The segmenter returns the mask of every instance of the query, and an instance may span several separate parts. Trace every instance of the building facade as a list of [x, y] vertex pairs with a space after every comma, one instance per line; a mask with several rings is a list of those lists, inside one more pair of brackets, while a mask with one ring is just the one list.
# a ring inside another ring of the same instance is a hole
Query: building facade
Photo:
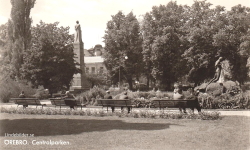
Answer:
[[95, 47], [88, 50], [84, 50], [84, 54], [85, 54], [84, 58], [85, 62], [85, 70], [86, 74], [95, 74], [104, 73], [106, 72], [106, 68], [103, 62], [104, 62], [104, 56], [103, 58], [104, 51], [104, 47], [103, 49], [102, 45], [98, 44], [96, 45], [95, 46]]

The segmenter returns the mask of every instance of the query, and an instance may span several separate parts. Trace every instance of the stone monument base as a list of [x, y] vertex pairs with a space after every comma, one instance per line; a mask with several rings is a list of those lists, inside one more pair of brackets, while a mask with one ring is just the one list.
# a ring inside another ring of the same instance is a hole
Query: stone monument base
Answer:
[[[215, 96], [219, 96], [224, 93], [232, 87], [239, 87], [239, 84], [236, 82], [232, 81], [228, 80], [230, 81], [226, 81], [222, 83], [216, 82], [212, 83], [207, 86], [207, 89], [206, 87], [207, 83], [203, 83], [202, 85], [195, 87], [195, 90], [200, 89], [200, 93], [201, 92], [214, 95]], [[203, 90], [205, 91], [202, 91]]]
[[73, 78], [73, 83], [69, 90], [71, 92], [75, 94], [79, 94], [90, 89], [91, 86], [90, 85], [86, 78], [86, 76], [82, 75], [79, 73], [77, 74], [75, 74]]
[[76, 88], [72, 87], [70, 90], [70, 92], [74, 94], [75, 95], [76, 95], [89, 90], [89, 88]]

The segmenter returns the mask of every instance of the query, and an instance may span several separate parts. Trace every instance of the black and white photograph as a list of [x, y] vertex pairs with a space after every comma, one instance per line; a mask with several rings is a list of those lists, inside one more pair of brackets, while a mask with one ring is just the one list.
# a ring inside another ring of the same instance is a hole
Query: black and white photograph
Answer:
[[7, 150], [144, 150], [250, 150], [250, 0], [97, 0], [0, 0], [0, 150]]

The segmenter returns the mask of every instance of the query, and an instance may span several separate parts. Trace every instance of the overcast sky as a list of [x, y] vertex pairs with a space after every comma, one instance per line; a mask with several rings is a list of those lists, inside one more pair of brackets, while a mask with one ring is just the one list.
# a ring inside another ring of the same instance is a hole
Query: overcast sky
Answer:
[[[111, 19], [111, 15], [115, 15], [120, 9], [125, 15], [132, 11], [133, 11], [137, 18], [152, 10], [152, 6], [166, 5], [170, 0], [37, 0], [35, 5], [33, 9], [31, 9], [31, 16], [33, 20], [33, 27], [41, 20], [46, 23], [50, 23], [59, 22], [59, 26], [70, 26], [70, 33], [73, 34], [74, 32], [74, 27], [76, 20], [79, 20], [82, 29], [82, 33], [84, 45], [85, 50], [95, 46], [96, 44], [100, 44], [104, 46], [103, 40], [104, 32], [106, 28], [106, 23]], [[244, 6], [250, 7], [250, 0], [206, 0], [214, 5], [210, 8], [219, 5], [226, 7], [226, 10], [231, 10], [231, 7], [240, 4]], [[6, 23], [10, 17], [11, 5], [9, 0], [0, 0], [0, 25]], [[193, 0], [177, 0], [177, 4], [183, 5], [187, 5], [191, 6], [193, 4]]]

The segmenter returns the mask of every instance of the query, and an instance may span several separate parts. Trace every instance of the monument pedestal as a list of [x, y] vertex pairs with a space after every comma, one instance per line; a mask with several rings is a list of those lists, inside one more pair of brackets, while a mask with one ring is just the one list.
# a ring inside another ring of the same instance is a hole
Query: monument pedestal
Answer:
[[84, 57], [84, 52], [83, 48], [84, 46], [83, 42], [76, 42], [73, 44], [74, 48], [74, 53], [76, 54], [75, 58], [74, 58], [76, 62], [80, 64], [80, 66], [77, 66], [81, 69], [81, 73], [75, 74], [73, 77], [73, 82], [71, 88], [70, 86], [70, 91], [74, 91], [74, 93], [80, 93], [84, 91], [89, 90], [91, 87], [90, 83], [87, 81], [85, 72]]

